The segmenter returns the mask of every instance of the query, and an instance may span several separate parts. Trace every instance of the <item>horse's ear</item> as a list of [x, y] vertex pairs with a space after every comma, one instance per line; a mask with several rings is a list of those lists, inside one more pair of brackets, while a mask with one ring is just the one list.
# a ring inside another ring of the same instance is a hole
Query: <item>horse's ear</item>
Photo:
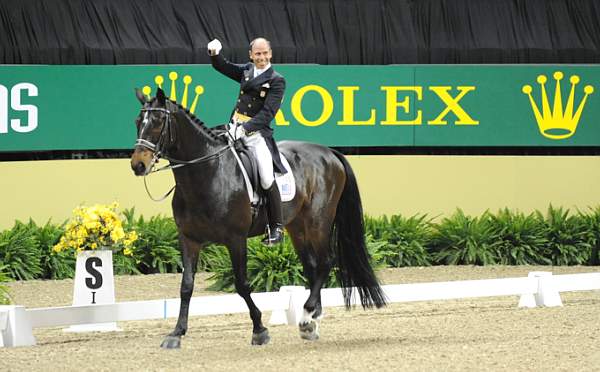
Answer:
[[137, 88], [135, 88], [136, 96], [139, 101], [143, 106], [147, 101], [145, 96], [141, 90]]
[[166, 99], [166, 97], [163, 90], [159, 87], [157, 91], [156, 96], [157, 99], [161, 105], [165, 105]]

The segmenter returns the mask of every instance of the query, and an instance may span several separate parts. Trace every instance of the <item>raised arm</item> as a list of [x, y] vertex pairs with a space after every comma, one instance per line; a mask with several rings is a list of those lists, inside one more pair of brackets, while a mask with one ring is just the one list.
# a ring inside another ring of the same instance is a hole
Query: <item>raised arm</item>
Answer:
[[235, 81], [239, 83], [241, 80], [245, 69], [245, 65], [241, 64], [235, 64], [228, 61], [223, 57], [220, 53], [222, 46], [219, 40], [215, 39], [208, 43], [207, 48], [211, 59], [211, 63], [214, 68], [221, 73]]

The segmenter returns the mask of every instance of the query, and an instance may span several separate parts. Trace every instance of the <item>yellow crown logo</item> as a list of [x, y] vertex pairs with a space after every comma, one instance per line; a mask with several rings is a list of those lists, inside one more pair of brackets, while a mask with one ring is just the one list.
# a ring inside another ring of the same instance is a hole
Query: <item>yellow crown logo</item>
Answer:
[[[178, 74], [172, 70], [168, 75], [168, 77], [171, 82], [169, 99], [170, 99], [181, 104], [184, 108], [188, 108], [188, 93], [189, 87], [192, 82], [192, 77], [189, 75], [185, 75], [183, 78], [184, 88], [182, 96], [181, 102], [177, 101], [177, 95], [176, 82], [178, 78]], [[196, 108], [199, 96], [204, 93], [204, 89], [202, 85], [197, 85], [194, 90], [195, 96], [189, 109], [190, 113], [195, 113]], [[163, 87], [164, 79], [162, 75], [157, 75], [154, 79], [157, 86], [164, 90], [166, 89]], [[141, 91], [150, 99], [152, 90], [150, 86], [144, 86]]]
[[546, 137], [552, 139], [564, 139], [572, 136], [575, 132], [585, 104], [589, 95], [593, 93], [594, 89], [590, 84], [584, 87], [584, 96], [574, 113], [575, 87], [580, 81], [579, 76], [574, 75], [570, 77], [571, 88], [565, 108], [563, 105], [560, 83], [564, 76], [562, 72], [557, 71], [552, 75], [556, 82], [553, 106], [551, 111], [545, 84], [547, 81], [547, 77], [543, 75], [538, 75], [537, 82], [541, 85], [542, 107], [541, 113], [532, 96], [532, 88], [529, 84], [522, 87], [522, 92], [528, 96], [541, 134]]

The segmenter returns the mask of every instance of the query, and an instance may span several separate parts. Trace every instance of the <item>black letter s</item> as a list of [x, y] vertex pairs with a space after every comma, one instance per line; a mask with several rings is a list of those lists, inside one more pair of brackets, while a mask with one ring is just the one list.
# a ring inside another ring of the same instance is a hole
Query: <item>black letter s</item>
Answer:
[[86, 261], [85, 266], [88, 273], [94, 277], [95, 281], [91, 278], [86, 278], [85, 280], [87, 288], [93, 289], [97, 289], [101, 287], [103, 283], [102, 275], [99, 271], [94, 268], [97, 267], [102, 267], [102, 260], [97, 257], [89, 257]]

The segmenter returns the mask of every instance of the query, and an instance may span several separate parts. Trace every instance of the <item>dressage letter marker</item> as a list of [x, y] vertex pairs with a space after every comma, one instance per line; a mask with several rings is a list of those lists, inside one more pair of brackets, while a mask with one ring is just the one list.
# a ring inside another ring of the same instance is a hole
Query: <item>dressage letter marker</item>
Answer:
[[[79, 253], [77, 257], [73, 299], [73, 306], [103, 305], [115, 303], [113, 266], [112, 261], [112, 251], [108, 250], [100, 250], [96, 251], [84, 251]], [[72, 326], [64, 331], [70, 332], [109, 331], [116, 331], [120, 330], [114, 321], [110, 323], [97, 323]]]

